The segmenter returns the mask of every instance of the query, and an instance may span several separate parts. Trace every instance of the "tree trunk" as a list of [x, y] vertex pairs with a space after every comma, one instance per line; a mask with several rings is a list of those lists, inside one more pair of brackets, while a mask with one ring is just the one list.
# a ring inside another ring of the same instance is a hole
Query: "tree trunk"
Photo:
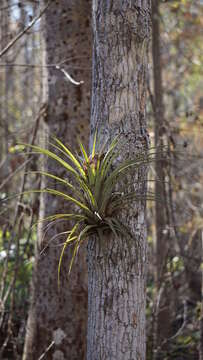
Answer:
[[155, 145], [157, 152], [157, 160], [155, 165], [156, 173], [156, 180], [155, 187], [156, 199], [155, 207], [156, 213], [155, 217], [156, 229], [156, 292], [159, 305], [157, 306], [155, 322], [154, 323], [154, 357], [157, 358], [158, 354], [156, 353], [159, 346], [169, 335], [170, 327], [170, 311], [169, 307], [170, 303], [169, 287], [165, 279], [167, 259], [169, 248], [169, 220], [167, 214], [167, 207], [165, 181], [166, 171], [166, 163], [164, 160], [164, 153], [163, 149], [166, 133], [164, 117], [163, 95], [162, 72], [161, 60], [160, 41], [160, 28], [159, 24], [160, 20], [159, 7], [159, 0], [152, 0], [152, 45], [153, 67], [154, 93], [154, 98], [155, 122], [154, 126], [155, 132]]
[[[68, 282], [67, 277], [68, 271], [68, 254], [63, 259], [63, 264], [60, 277], [61, 285], [58, 290], [57, 275], [57, 270], [61, 249], [59, 238], [52, 240], [55, 235], [68, 229], [69, 224], [56, 223], [43, 237], [42, 226], [39, 226], [36, 250], [36, 256], [32, 286], [32, 298], [24, 350], [24, 360], [37, 360], [41, 357], [48, 359], [64, 359], [77, 360], [85, 358], [86, 321], [87, 317], [87, 276], [84, 251], [79, 260], [73, 271]], [[76, 146], [76, 139], [78, 134], [86, 144], [89, 136], [91, 60], [91, 42], [90, 19], [91, 10], [90, 1], [79, 0], [75, 1], [60, 0], [52, 2], [45, 15], [43, 24], [44, 30], [44, 43], [46, 54], [46, 64], [58, 64], [66, 60], [61, 67], [77, 80], [83, 80], [84, 84], [80, 86], [73, 85], [60, 70], [53, 67], [48, 67], [47, 72], [44, 76], [44, 87], [45, 99], [48, 105], [47, 114], [43, 125], [47, 132], [46, 136], [55, 135], [74, 150]], [[52, 214], [69, 212], [70, 208], [60, 199], [42, 194], [40, 201], [40, 219]], [[45, 166], [46, 170], [62, 177], [67, 175], [55, 162], [47, 160]], [[55, 188], [59, 186], [49, 180], [43, 180], [43, 185]]]
[[[129, 227], [134, 239], [121, 237], [105, 236], [101, 239], [97, 238], [89, 239], [88, 246], [88, 325], [87, 360], [108, 359], [114, 360], [145, 359], [145, 306], [146, 294], [145, 290], [146, 276], [146, 226], [145, 211], [146, 179], [147, 169], [143, 165], [140, 170], [132, 175], [129, 180], [138, 193], [143, 196], [143, 200], [138, 202], [120, 215], [124, 224]], [[147, 49], [150, 33], [150, 1], [138, 1], [104, 0], [100, 2], [93, 0], [93, 29], [94, 33], [93, 68], [93, 88], [91, 126], [92, 134], [97, 125], [101, 140], [112, 139], [119, 133], [123, 149], [119, 157], [127, 157], [131, 158], [140, 151], [145, 153], [148, 148], [148, 136], [145, 115], [146, 90]]]

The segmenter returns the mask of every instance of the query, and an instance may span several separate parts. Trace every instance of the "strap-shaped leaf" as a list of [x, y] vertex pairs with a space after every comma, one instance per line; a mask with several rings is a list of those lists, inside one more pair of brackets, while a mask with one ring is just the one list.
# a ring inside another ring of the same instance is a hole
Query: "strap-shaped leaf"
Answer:
[[79, 147], [80, 145], [81, 152], [83, 155], [86, 162], [87, 164], [89, 160], [88, 155], [81, 141], [79, 140], [81, 139], [78, 139]]
[[121, 165], [117, 166], [116, 169], [111, 172], [106, 181], [104, 187], [104, 194], [107, 190], [108, 192], [108, 188], [111, 187], [117, 183], [124, 177], [126, 176], [126, 172], [131, 168], [133, 168], [137, 169], [145, 164], [149, 164], [151, 162], [155, 160], [149, 160], [148, 158], [143, 156], [143, 159], [128, 160], [124, 161]]
[[76, 176], [78, 176], [78, 174], [76, 170], [65, 161], [62, 159], [57, 155], [53, 152], [49, 150], [42, 148], [38, 146], [27, 144], [21, 144], [21, 145], [32, 148], [32, 149], [36, 151], [36, 153], [37, 153], [41, 154], [46, 155], [51, 158], [55, 160], [59, 163], [71, 173]]
[[75, 244], [72, 257], [71, 260], [69, 268], [68, 275], [70, 275], [75, 258], [79, 249], [80, 243], [81, 245], [82, 239], [83, 239], [87, 236], [88, 236], [90, 230], [97, 227], [97, 225], [87, 225], [80, 233], [75, 242]]
[[[115, 153], [115, 149], [118, 144], [119, 140], [119, 136], [117, 136], [112, 142], [104, 157], [101, 168], [101, 174], [104, 178], [108, 172], [108, 169], [105, 168], [109, 167], [108, 168], [112, 165], [112, 163], [115, 158], [115, 156], [118, 156], [118, 149]], [[113, 160], [112, 158], [113, 156]]]
[[58, 267], [58, 286], [60, 286], [60, 273], [62, 262], [62, 258], [63, 260], [64, 253], [68, 244], [76, 240], [77, 238], [77, 236], [74, 236], [74, 234], [78, 228], [80, 224], [80, 221], [78, 221], [74, 226], [70, 232], [69, 235], [66, 240], [62, 249], [60, 256]]
[[76, 204], [76, 205], [82, 209], [87, 211], [88, 213], [92, 213], [91, 212], [87, 206], [81, 202], [74, 198], [64, 193], [54, 189], [52, 189], [46, 188], [48, 189], [39, 190], [40, 192], [51, 193], [49, 194], [60, 196], [67, 200], [72, 202]]
[[[55, 189], [47, 188], [40, 190], [33, 190], [24, 192], [24, 194], [35, 193], [48, 193], [55, 196], [60, 196], [65, 200], [67, 200], [78, 206], [78, 213], [58, 214], [51, 215], [41, 220], [50, 222], [47, 227], [58, 221], [64, 221], [72, 218], [75, 222], [72, 230], [65, 232], [68, 236], [63, 246], [59, 262], [58, 271], [58, 283], [60, 279], [60, 270], [63, 256], [67, 246], [71, 243], [75, 245], [74, 246], [68, 271], [69, 275], [81, 243], [89, 236], [95, 233], [102, 237], [103, 232], [108, 229], [116, 236], [130, 234], [129, 230], [121, 223], [117, 217], [120, 211], [134, 201], [139, 201], [143, 199], [152, 200], [154, 199], [153, 195], [148, 192], [147, 196], [143, 196], [135, 191], [127, 192], [115, 192], [119, 185], [121, 180], [125, 179], [126, 175], [131, 173], [131, 170], [137, 169], [143, 165], [152, 163], [156, 159], [160, 160], [157, 150], [153, 150], [149, 153], [141, 152], [133, 159], [118, 163], [118, 160], [122, 143], [119, 140], [119, 136], [116, 137], [107, 148], [105, 155], [104, 150], [107, 144], [103, 143], [100, 149], [96, 152], [98, 147], [97, 130], [94, 135], [92, 149], [89, 157], [80, 139], [79, 144], [82, 157], [76, 156], [58, 139], [54, 136], [54, 144], [50, 144], [57, 152], [44, 149], [38, 146], [24, 144], [37, 153], [45, 155], [56, 161], [66, 169], [70, 174], [74, 176], [75, 185], [61, 177], [45, 171], [37, 172], [67, 186], [71, 190], [70, 195], [64, 191], [59, 191]], [[160, 159], [163, 158], [163, 151], [160, 151]]]
[[74, 203], [80, 208], [86, 211], [88, 214], [92, 216], [93, 215], [91, 211], [86, 205], [74, 198], [64, 193], [54, 189], [46, 188], [47, 189], [35, 190], [31, 190], [20, 193], [23, 195], [34, 193], [48, 193], [54, 195], [63, 197], [66, 200], [70, 201]]
[[60, 146], [65, 152], [68, 156], [68, 157], [76, 167], [78, 169], [82, 176], [85, 176], [85, 173], [80, 163], [69, 149], [61, 142], [58, 138], [54, 137], [55, 140], [58, 145], [60, 145]]
[[38, 220], [36, 223], [37, 224], [43, 222], [55, 220], [62, 219], [66, 220], [69, 219], [85, 220], [89, 219], [85, 216], [80, 214], [73, 214], [69, 213], [71, 214], [63, 213], [57, 213], [59, 214], [54, 214]]
[[79, 179], [79, 181], [80, 185], [84, 192], [86, 199], [89, 200], [88, 202], [91, 208], [93, 209], [97, 209], [97, 203], [95, 198], [89, 186], [87, 185], [89, 184], [82, 179]]
[[[37, 174], [37, 173], [51, 178], [57, 180], [57, 181], [62, 183], [70, 188], [80, 200], [85, 200], [83, 195], [81, 191], [80, 193], [80, 188], [71, 184], [71, 183], [64, 179], [47, 172], [39, 170], [40, 171], [34, 171], [29, 173], [32, 173]], [[80, 182], [80, 178], [78, 178], [78, 182]]]
[[78, 241], [80, 241], [88, 232], [94, 228], [98, 227], [97, 226], [97, 224], [92, 224], [94, 225], [86, 225], [85, 227], [80, 233], [78, 237]]
[[93, 143], [92, 152], [91, 156], [93, 160], [94, 157], [96, 152], [96, 147], [97, 135], [97, 131], [96, 129], [94, 136]]
[[109, 226], [112, 231], [112, 232], [115, 236], [117, 239], [118, 234], [116, 230], [116, 227], [115, 227], [111, 218], [107, 217], [106, 219], [105, 217], [105, 221]]

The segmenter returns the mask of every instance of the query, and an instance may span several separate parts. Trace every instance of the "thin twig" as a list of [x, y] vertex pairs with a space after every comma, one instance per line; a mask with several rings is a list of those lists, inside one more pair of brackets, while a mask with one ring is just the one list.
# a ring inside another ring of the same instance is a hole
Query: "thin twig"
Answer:
[[14, 177], [17, 173], [23, 169], [23, 167], [27, 165], [28, 163], [29, 161], [30, 163], [30, 159], [27, 160], [26, 160], [18, 167], [17, 167], [15, 171], [10, 173], [6, 179], [0, 184], [0, 190]]
[[33, 64], [19, 63], [15, 63], [12, 61], [10, 61], [6, 63], [0, 63], [0, 67], [30, 67], [37, 68], [35, 67], [43, 68], [52, 67], [56, 67], [57, 65], [61, 66], [67, 63], [67, 62], [71, 62], [75, 61], [79, 59], [87, 59], [87, 56], [82, 56], [83, 55], [79, 56], [74, 56], [66, 58], [61, 61], [57, 64], [48, 64], [44, 65], [40, 64]]
[[0, 67], [26, 67], [37, 68], [41, 68], [54, 67], [57, 65], [55, 64], [49, 64], [45, 65], [37, 64], [31, 64], [17, 63], [13, 63], [7, 62], [9, 63], [0, 63]]
[[47, 4], [40, 12], [37, 16], [33, 18], [33, 20], [29, 23], [27, 27], [26, 27], [13, 38], [9, 43], [0, 53], [0, 58], [7, 53], [10, 49], [25, 33], [32, 28], [35, 24], [42, 16], [50, 5], [51, 4], [51, 0], [47, 3]]
[[[43, 68], [54, 68], [58, 70], [63, 73], [68, 80], [68, 81], [77, 86], [78, 86], [84, 83], [82, 80], [78, 82], [79, 81], [74, 80], [66, 70], [62, 67], [61, 68], [61, 64], [52, 64], [42, 65], [36, 64], [38, 65], [32, 64], [10, 64], [2, 63], [1, 65], [0, 63], [0, 67], [6, 67], [4, 66], [11, 67], [18, 67]], [[81, 69], [81, 67], [76, 67], [72, 66], [72, 68], [76, 69]], [[62, 63], [64, 63], [63, 61]]]
[[48, 351], [52, 348], [55, 343], [55, 341], [52, 341], [45, 351], [39, 358], [38, 360], [40, 360], [44, 359], [44, 358]]
[[65, 68], [60, 67], [60, 65], [56, 65], [55, 68], [63, 73], [68, 80], [69, 81], [73, 84], [77, 86], [78, 86], [84, 83], [84, 81], [80, 81], [78, 82], [73, 79], [64, 69]]

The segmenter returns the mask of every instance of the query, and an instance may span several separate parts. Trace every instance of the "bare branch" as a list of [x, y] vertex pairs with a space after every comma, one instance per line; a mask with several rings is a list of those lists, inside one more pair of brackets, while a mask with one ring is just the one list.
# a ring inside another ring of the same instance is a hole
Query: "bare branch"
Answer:
[[14, 177], [17, 173], [23, 169], [23, 167], [27, 165], [27, 164], [30, 160], [30, 159], [25, 161], [20, 165], [19, 166], [15, 171], [10, 173], [7, 177], [0, 185], [0, 190]]
[[[42, 68], [54, 68], [62, 72], [65, 76], [68, 81], [77, 86], [78, 86], [84, 83], [84, 81], [79, 81], [79, 82], [73, 79], [70, 75], [65, 69], [61, 67], [61, 64], [49, 64], [45, 65], [33, 64], [20, 64], [2, 63], [1, 65], [0, 63], [0, 67], [24, 67], [37, 68], [35, 67]], [[80, 70], [80, 67], [72, 67], [75, 68], [79, 68]], [[64, 62], [61, 63], [65, 63], [65, 60]]]
[[55, 68], [63, 73], [68, 80], [69, 81], [73, 84], [77, 86], [78, 86], [84, 83], [84, 81], [82, 81], [78, 82], [73, 79], [65, 70], [58, 65], [56, 65]]
[[47, 3], [47, 4], [40, 12], [37, 16], [33, 18], [33, 19], [28, 25], [28, 26], [24, 28], [21, 32], [12, 39], [9, 43], [0, 53], [0, 58], [7, 53], [10, 49], [26, 32], [32, 28], [35, 24], [42, 16], [50, 5], [51, 4], [51, 0]]
[[48, 347], [46, 349], [44, 353], [40, 356], [38, 360], [40, 360], [44, 359], [44, 358], [49, 350], [52, 348], [55, 343], [55, 341], [52, 341]]

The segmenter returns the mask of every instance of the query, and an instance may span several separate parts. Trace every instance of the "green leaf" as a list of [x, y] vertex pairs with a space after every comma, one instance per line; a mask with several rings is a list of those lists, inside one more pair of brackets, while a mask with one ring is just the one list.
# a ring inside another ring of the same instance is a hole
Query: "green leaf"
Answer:
[[84, 235], [86, 235], [89, 231], [90, 230], [97, 227], [99, 225], [95, 224], [93, 225], [86, 225], [85, 227], [80, 233], [78, 237], [78, 241], [80, 241]]
[[77, 252], [79, 248], [79, 245], [77, 240], [76, 243], [74, 247], [73, 253], [70, 264], [69, 268], [68, 275], [69, 276], [74, 262]]
[[77, 236], [73, 236], [77, 229], [78, 229], [80, 222], [79, 220], [74, 226], [70, 232], [70, 233], [65, 242], [62, 250], [61, 253], [58, 266], [58, 286], [60, 286], [60, 273], [62, 261], [64, 254], [65, 250], [69, 243], [75, 241], [77, 238]]
[[79, 180], [80, 185], [83, 190], [86, 197], [89, 201], [90, 207], [94, 208], [96, 207], [97, 209], [97, 205], [96, 200], [93, 194], [92, 193], [91, 189], [89, 187], [87, 182], [86, 182], [82, 179]]
[[64, 193], [54, 189], [46, 188], [47, 189], [35, 190], [31, 190], [23, 192], [20, 194], [14, 196], [16, 196], [29, 194], [34, 193], [48, 193], [54, 195], [63, 197], [64, 199], [72, 202], [73, 203], [74, 203], [80, 208], [84, 210], [90, 215], [92, 216], [93, 215], [90, 209], [85, 205], [81, 202], [74, 198]]
[[74, 155], [72, 153], [60, 140], [55, 137], [54, 138], [57, 144], [59, 144], [64, 151], [65, 151], [68, 156], [68, 157], [76, 167], [78, 169], [82, 176], [85, 176], [85, 173], [81, 165]]
[[79, 247], [82, 241], [82, 238], [86, 237], [91, 229], [95, 228], [98, 226], [96, 225], [87, 225], [80, 233], [78, 237], [77, 238], [76, 243], [74, 248], [73, 253], [70, 264], [69, 269], [68, 275], [70, 275], [75, 258], [79, 249]]
[[48, 189], [39, 190], [39, 192], [51, 193], [49, 194], [60, 196], [67, 200], [72, 202], [76, 204], [79, 207], [84, 210], [88, 213], [92, 214], [92, 213], [88, 207], [81, 202], [74, 198], [64, 193], [54, 189], [52, 189], [46, 188]]
[[105, 218], [105, 221], [109, 226], [116, 238], [118, 237], [118, 232], [117, 234], [116, 229], [114, 225], [112, 220], [110, 219], [112, 218], [107, 218], [109, 217]]
[[96, 150], [96, 145], [97, 135], [97, 131], [96, 129], [93, 142], [92, 153], [91, 155], [92, 159], [94, 158]]
[[37, 171], [31, 171], [27, 173], [30, 174], [39, 174], [43, 176], [46, 176], [58, 181], [59, 182], [60, 182], [66, 185], [73, 190], [75, 190], [74, 186], [64, 179], [55, 175], [54, 174], [39, 170]]
[[[71, 183], [66, 180], [56, 176], [50, 173], [45, 172], [40, 170], [41, 171], [36, 171], [30, 172], [28, 173], [40, 174], [44, 176], [50, 177], [51, 178], [57, 180], [57, 181], [62, 183], [70, 188], [80, 200], [85, 200], [83, 194], [79, 191], [77, 186], [72, 185]], [[78, 182], [80, 183], [80, 178], [78, 178]]]
[[78, 142], [82, 153], [87, 164], [89, 160], [87, 152], [86, 152], [84, 147], [81, 141], [80, 140], [79, 138], [78, 141]]
[[50, 150], [44, 149], [38, 146], [27, 144], [21, 144], [21, 145], [32, 148], [32, 149], [36, 151], [36, 153], [37, 153], [41, 154], [46, 155], [51, 158], [55, 160], [59, 163], [71, 173], [77, 177], [78, 175], [77, 171], [65, 161], [58, 156]]
[[[58, 155], [52, 151], [44, 149], [38, 146], [23, 144], [39, 154], [45, 155], [56, 161], [66, 169], [70, 175], [74, 176], [75, 186], [64, 178], [45, 171], [41, 171], [35, 172], [48, 177], [66, 186], [71, 190], [70, 195], [64, 191], [48, 188], [37, 190], [26, 191], [22, 194], [37, 193], [47, 193], [56, 196], [60, 196], [65, 200], [69, 201], [78, 207], [78, 213], [58, 214], [51, 215], [38, 221], [46, 221], [50, 222], [47, 227], [57, 221], [74, 220], [75, 224], [71, 230], [63, 233], [68, 235], [62, 249], [59, 261], [58, 270], [58, 284], [60, 279], [60, 272], [63, 256], [67, 246], [71, 243], [74, 244], [68, 274], [70, 274], [75, 258], [82, 242], [89, 236], [96, 233], [101, 237], [104, 231], [108, 229], [117, 237], [120, 234], [125, 237], [131, 235], [129, 231], [118, 219], [119, 211], [125, 208], [135, 201], [139, 201], [145, 199], [153, 200], [154, 198], [150, 192], [145, 197], [135, 191], [121, 193], [115, 190], [119, 187], [122, 178], [125, 182], [126, 175], [146, 164], [149, 164], [158, 159], [158, 152], [153, 150], [149, 153], [139, 153], [135, 158], [118, 163], [118, 159], [123, 142], [119, 142], [119, 136], [116, 137], [107, 148], [106, 153], [103, 153], [108, 143], [103, 144], [96, 154], [96, 148], [100, 147], [97, 143], [97, 130], [94, 135], [92, 149], [89, 157], [80, 139], [79, 142], [82, 158], [76, 156], [58, 139], [54, 136], [54, 144], [50, 144], [53, 148], [57, 150]], [[160, 158], [163, 157], [163, 151], [160, 151]], [[68, 158], [67, 162], [64, 160], [64, 156]]]
[[52, 221], [52, 220], [65, 219], [63, 220], [70, 219], [74, 219], [87, 220], [88, 218], [86, 216], [78, 214], [70, 214], [72, 213], [68, 214], [64, 213], [59, 214], [61, 213], [57, 214], [51, 215], [41, 219], [40, 219], [35, 223], [37, 224], [41, 222]]

